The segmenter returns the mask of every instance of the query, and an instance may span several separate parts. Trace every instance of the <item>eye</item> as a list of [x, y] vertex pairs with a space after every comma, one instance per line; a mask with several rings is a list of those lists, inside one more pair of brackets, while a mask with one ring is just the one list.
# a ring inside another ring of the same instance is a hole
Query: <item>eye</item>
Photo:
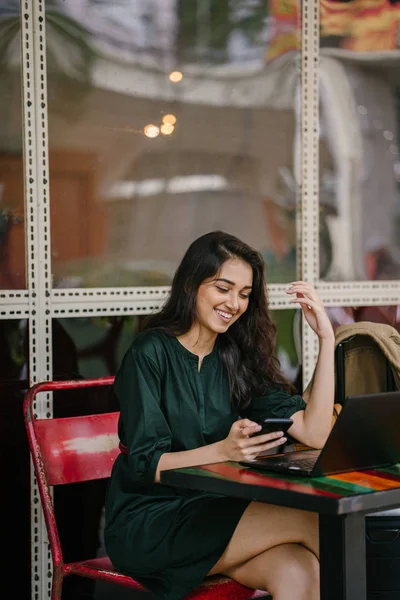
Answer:
[[229, 292], [229, 289], [218, 286], [215, 287], [222, 293], [225, 293]]
[[243, 299], [249, 299], [250, 294], [248, 294], [242, 293], [244, 294], [240, 294], [240, 297]]

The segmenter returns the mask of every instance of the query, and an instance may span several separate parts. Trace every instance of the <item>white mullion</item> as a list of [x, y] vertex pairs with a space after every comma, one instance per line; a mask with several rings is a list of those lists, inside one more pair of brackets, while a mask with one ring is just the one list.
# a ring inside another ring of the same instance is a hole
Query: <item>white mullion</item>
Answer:
[[[31, 385], [37, 382], [51, 377], [51, 330], [49, 276], [50, 269], [48, 253], [43, 249], [50, 246], [50, 236], [49, 229], [45, 227], [50, 217], [48, 198], [47, 149], [47, 109], [45, 23], [45, 7], [44, 0], [22, 0], [21, 5], [21, 48], [23, 95], [24, 173], [24, 188], [26, 224], [25, 228], [29, 318], [29, 372]], [[50, 598], [52, 565], [50, 550], [38, 493], [37, 483], [31, 467], [31, 580], [32, 598]], [[48, 394], [40, 394], [40, 401], [36, 402], [35, 412], [42, 417], [51, 408]]]
[[[302, 4], [301, 93], [301, 185], [301, 267], [300, 278], [307, 281], [313, 285], [317, 284], [319, 277], [319, 224], [318, 220], [319, 208], [318, 198], [319, 182], [319, 88], [318, 84], [319, 36], [319, 0], [303, 0]], [[305, 387], [311, 378], [316, 362], [318, 350], [318, 338], [302, 318], [302, 347], [303, 387]]]
[[27, 291], [22, 292], [18, 291], [14, 292], [10, 291], [0, 291], [0, 320], [9, 319], [16, 319], [27, 318], [30, 313], [30, 309], [29, 296]]
[[[332, 306], [343, 306], [347, 305], [358, 306], [392, 305], [400, 303], [400, 281], [373, 281], [351, 282], [336, 282], [328, 283], [319, 281], [314, 284], [316, 290], [324, 302]], [[279, 302], [289, 306], [290, 303], [285, 303], [288, 299], [285, 293], [288, 285], [272, 284], [268, 286], [270, 302]]]
[[[37, 168], [36, 186], [37, 214], [35, 247], [37, 278], [34, 278], [38, 303], [37, 317], [38, 329], [35, 333], [38, 352], [36, 364], [36, 372], [31, 376], [31, 380], [43, 380], [52, 377], [51, 310], [51, 247], [50, 224], [49, 175], [48, 152], [48, 110], [46, 65], [45, 0], [33, 0], [35, 32], [33, 53], [35, 69], [35, 96], [34, 101], [36, 129], [36, 135], [34, 147]], [[47, 414], [50, 408], [46, 406]]]
[[52, 292], [52, 304], [61, 304], [88, 301], [86, 302], [108, 301], [112, 302], [131, 301], [163, 301], [167, 296], [170, 289], [168, 286], [153, 287], [109, 288], [110, 287], [100, 288], [78, 288], [54, 289]]
[[320, 281], [316, 286], [317, 291], [324, 302], [326, 306], [391, 306], [400, 304], [400, 281], [378, 281], [326, 282]]
[[29, 296], [28, 291], [24, 290], [0, 290], [0, 304], [16, 304], [14, 303], [29, 304]]
[[30, 342], [30, 384], [51, 376], [51, 328], [50, 307], [51, 303], [50, 282], [50, 220], [47, 147], [47, 107], [45, 44], [45, 8], [43, 0], [25, 0], [24, 5], [22, 59], [24, 90], [24, 103], [23, 107], [24, 125], [25, 208], [26, 212], [26, 258], [28, 281], [28, 292], [31, 321]]
[[383, 290], [372, 297], [370, 296], [367, 301], [366, 298], [356, 290], [349, 290], [346, 294], [345, 292], [334, 294], [329, 294], [319, 291], [319, 294], [326, 307], [342, 307], [346, 306], [355, 307], [382, 306], [394, 306], [400, 304], [400, 296], [398, 292], [394, 292], [389, 294], [384, 290]]
[[[78, 289], [53, 292], [51, 315], [56, 318], [68, 318], [97, 316], [128, 315], [149, 314], [160, 309], [168, 295], [169, 287], [161, 288], [126, 288], [112, 288]], [[325, 282], [315, 283], [315, 287], [326, 306], [375, 306], [396, 305], [400, 303], [400, 282], [361, 282], [325, 284]], [[272, 284], [267, 287], [270, 307], [274, 310], [293, 309], [293, 305], [286, 292], [289, 284]]]
[[[35, 334], [37, 330], [36, 315], [38, 310], [36, 293], [38, 278], [36, 260], [37, 214], [37, 189], [35, 184], [37, 180], [37, 170], [35, 145], [36, 137], [36, 122], [34, 109], [35, 105], [36, 66], [32, 58], [34, 50], [34, 10], [32, 0], [25, 0], [21, 5], [21, 56], [23, 91], [22, 95], [24, 158], [24, 176], [25, 228], [26, 267], [28, 280], [29, 310], [29, 367], [32, 373], [35, 368], [37, 355], [36, 338]], [[42, 583], [45, 579], [46, 568], [49, 564], [44, 543], [44, 529], [43, 516], [38, 499], [38, 491], [33, 472], [31, 467], [30, 486], [31, 508], [31, 538], [33, 542], [31, 546], [31, 594], [32, 600], [38, 597], [42, 597]]]
[[162, 301], [136, 302], [118, 302], [114, 301], [102, 302], [90, 302], [81, 301], [81, 302], [53, 304], [51, 312], [52, 317], [59, 318], [92, 317], [98, 316], [127, 315], [150, 314], [160, 309], [163, 303]]
[[[28, 291], [24, 290], [0, 290], [0, 320], [9, 319], [19, 319], [28, 317], [30, 313], [30, 304]], [[26, 210], [25, 214], [27, 214]]]
[[15, 319], [22, 319], [30, 317], [30, 312], [29, 307], [16, 307], [14, 306], [10, 307], [0, 307], [0, 320]]

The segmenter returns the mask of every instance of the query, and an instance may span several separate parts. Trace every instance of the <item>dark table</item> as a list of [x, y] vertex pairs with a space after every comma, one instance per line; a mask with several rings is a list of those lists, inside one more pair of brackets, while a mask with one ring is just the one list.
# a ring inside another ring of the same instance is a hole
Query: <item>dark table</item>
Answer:
[[346, 473], [312, 479], [257, 471], [233, 462], [222, 463], [170, 470], [161, 472], [161, 483], [166, 485], [220, 494], [311, 511], [319, 513], [320, 538], [321, 600], [366, 600], [365, 513], [382, 511], [400, 506], [400, 463], [392, 467]]

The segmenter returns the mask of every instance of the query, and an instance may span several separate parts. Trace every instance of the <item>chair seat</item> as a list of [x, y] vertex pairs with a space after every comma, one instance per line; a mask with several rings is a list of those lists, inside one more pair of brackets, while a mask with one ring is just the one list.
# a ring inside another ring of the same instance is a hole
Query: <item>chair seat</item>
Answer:
[[[194, 590], [185, 596], [185, 600], [246, 600], [264, 597], [269, 597], [265, 591], [250, 589], [227, 577], [221, 576], [213, 576], [207, 578]], [[115, 570], [109, 558], [107, 556], [71, 563], [67, 563], [64, 567], [64, 575], [73, 574], [95, 579], [112, 582], [128, 587], [147, 592], [146, 588], [129, 576], [123, 574]]]
[[142, 585], [129, 576], [125, 575], [114, 569], [114, 568], [108, 556], [102, 557], [75, 562], [68, 563], [64, 565], [64, 574], [66, 575], [73, 574], [95, 579], [112, 582], [128, 587], [143, 591], [148, 591]]

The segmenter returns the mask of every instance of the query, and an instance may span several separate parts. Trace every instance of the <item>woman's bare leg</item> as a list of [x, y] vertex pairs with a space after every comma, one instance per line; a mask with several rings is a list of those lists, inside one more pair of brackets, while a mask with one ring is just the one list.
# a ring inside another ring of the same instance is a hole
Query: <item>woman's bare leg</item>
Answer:
[[300, 544], [312, 552], [315, 556], [319, 556], [318, 514], [312, 512], [255, 502], [251, 502], [243, 514], [225, 551], [209, 574], [220, 573], [239, 565], [272, 548], [284, 544]]
[[251, 588], [266, 590], [271, 594], [274, 600], [316, 600], [320, 599], [319, 582], [319, 561], [313, 553], [300, 544], [281, 544], [260, 554], [240, 565], [224, 571], [226, 575]]

